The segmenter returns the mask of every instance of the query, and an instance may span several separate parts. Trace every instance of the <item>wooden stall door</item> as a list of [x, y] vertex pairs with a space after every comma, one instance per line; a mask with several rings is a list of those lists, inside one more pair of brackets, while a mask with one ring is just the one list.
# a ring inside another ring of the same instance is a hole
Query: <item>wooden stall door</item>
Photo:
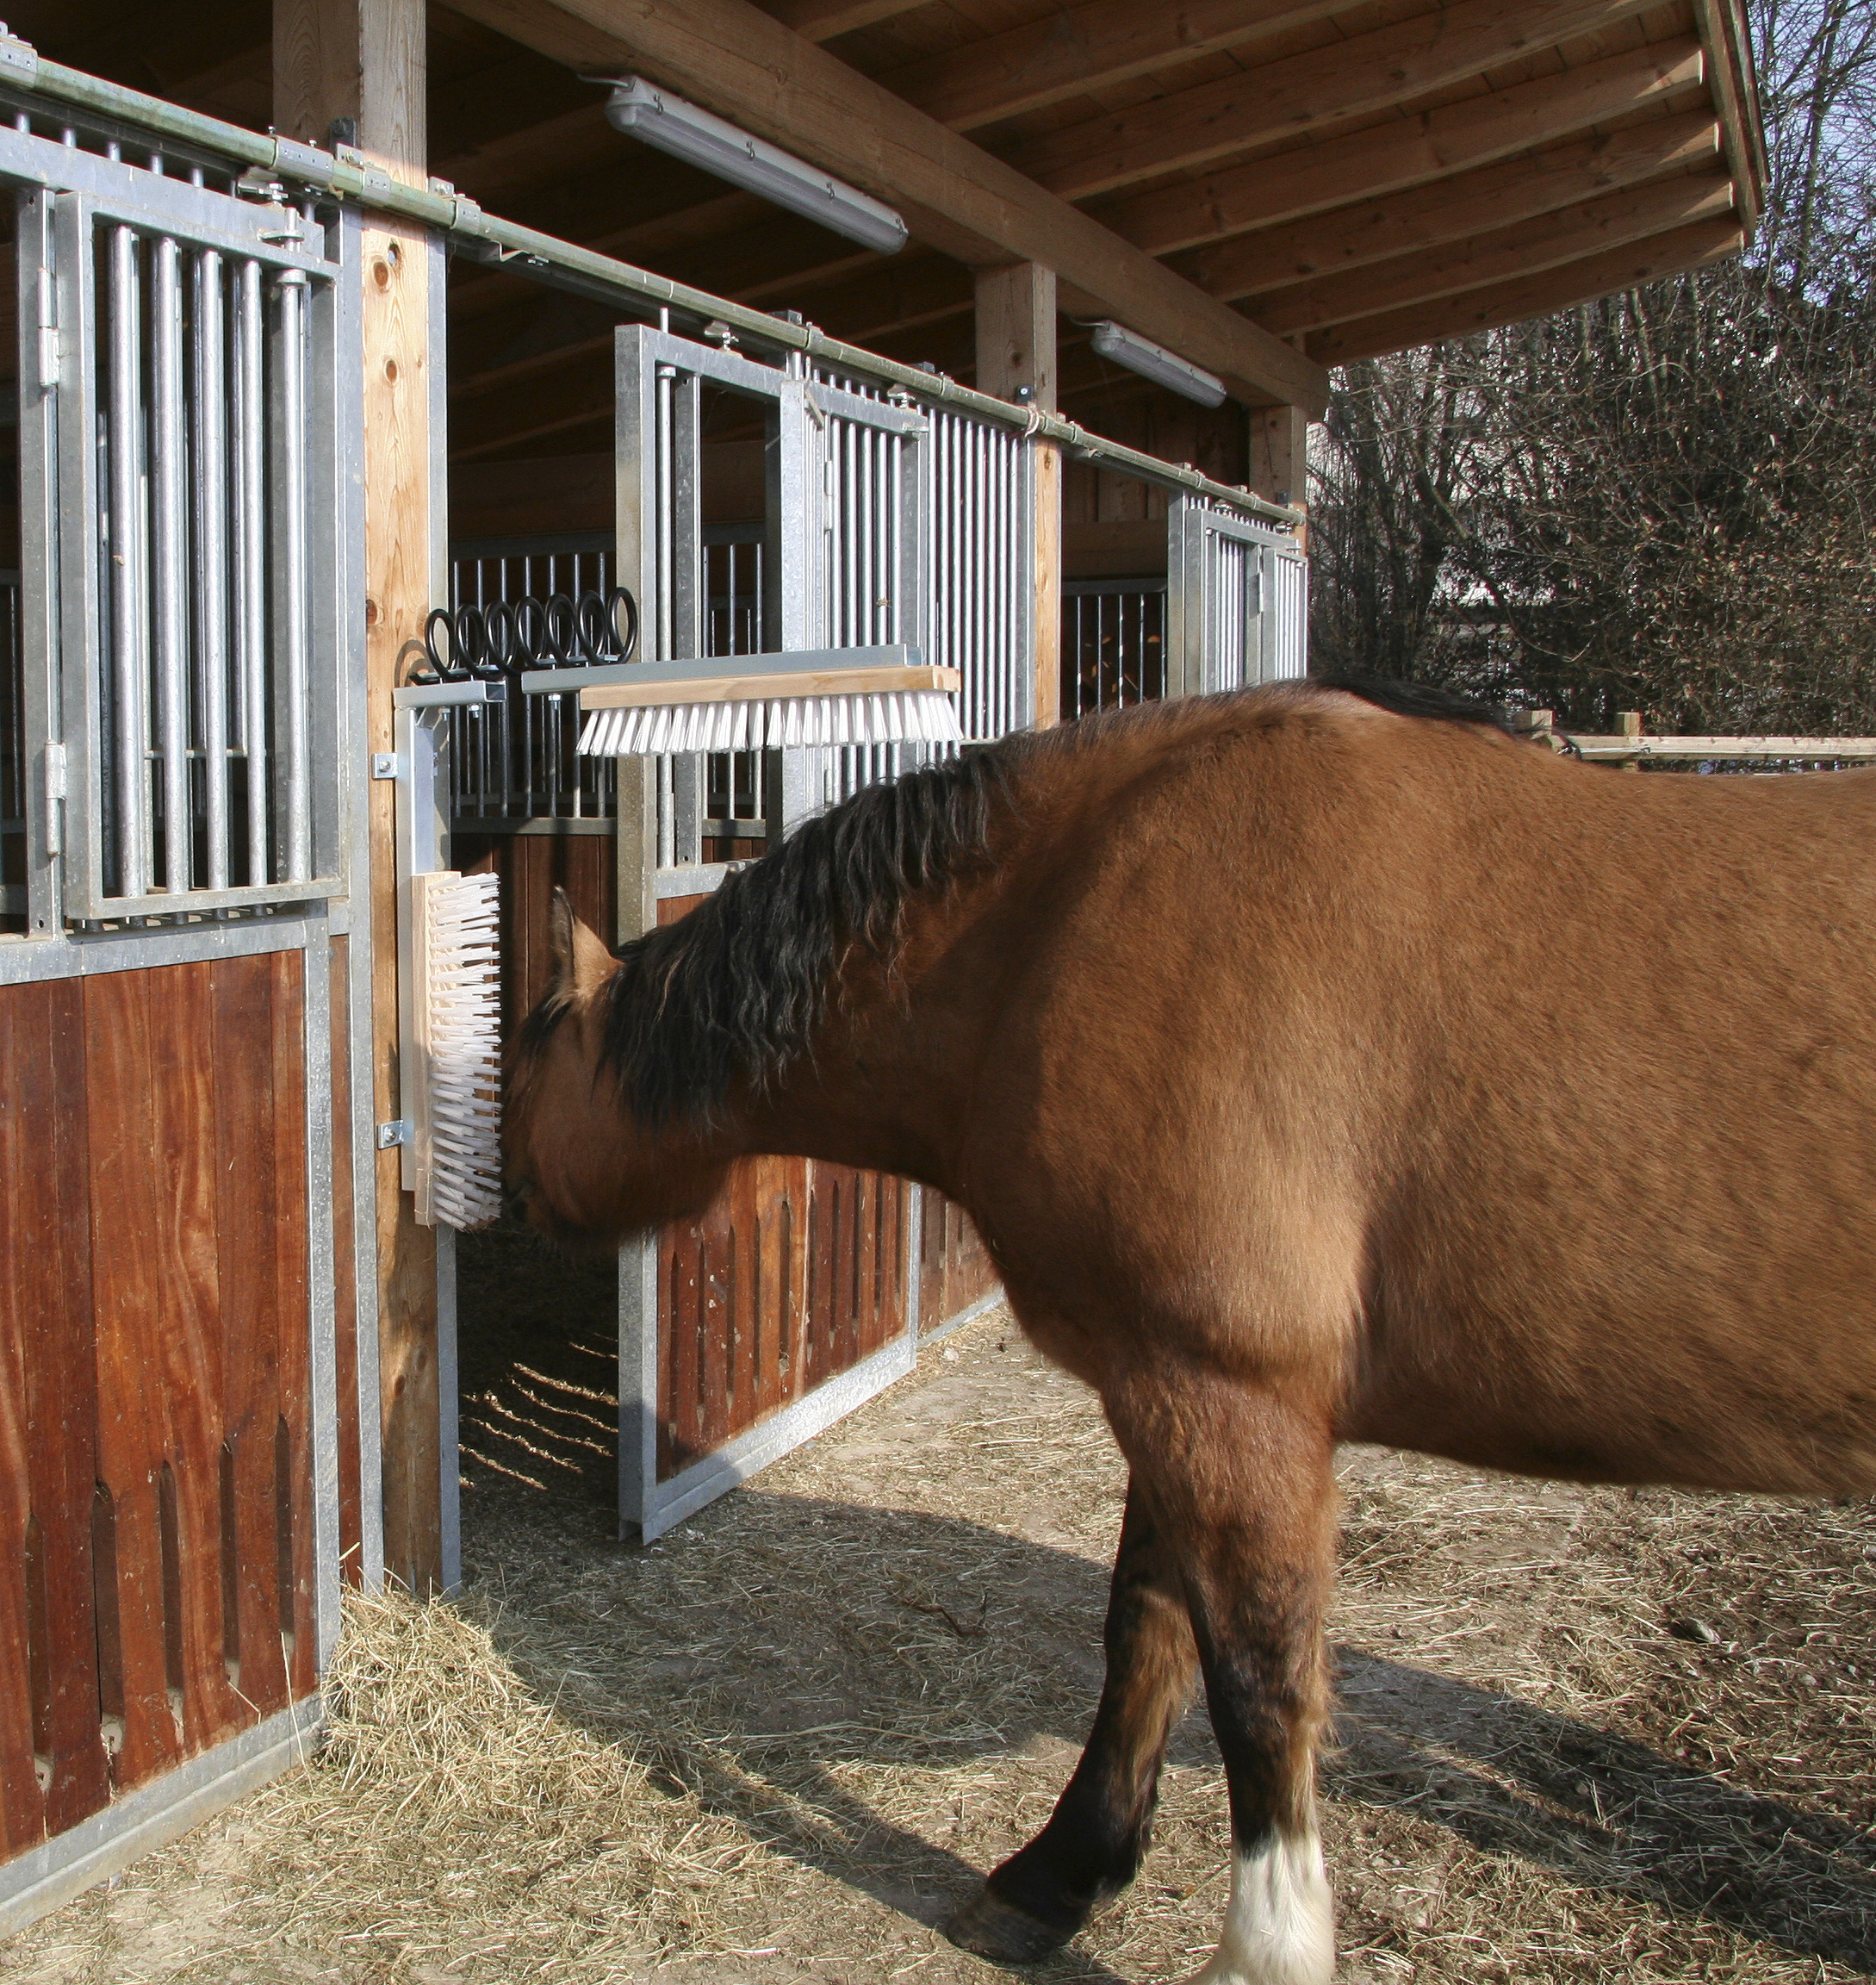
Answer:
[[20, 1853], [316, 1690], [303, 953], [288, 950], [0, 987], [0, 1858]]

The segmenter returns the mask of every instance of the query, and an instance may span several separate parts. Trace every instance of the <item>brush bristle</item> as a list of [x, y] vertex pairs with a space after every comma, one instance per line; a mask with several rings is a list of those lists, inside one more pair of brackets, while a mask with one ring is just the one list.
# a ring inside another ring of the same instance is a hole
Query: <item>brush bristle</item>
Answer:
[[586, 718], [577, 748], [582, 755], [606, 757], [783, 748], [857, 746], [902, 742], [955, 743], [963, 741], [953, 698], [943, 691], [929, 690], [779, 700], [659, 705], [591, 712]]
[[489, 1223], [501, 1210], [499, 879], [494, 874], [437, 879], [427, 890], [428, 916], [431, 1167], [432, 1210], [436, 1218], [464, 1231]]

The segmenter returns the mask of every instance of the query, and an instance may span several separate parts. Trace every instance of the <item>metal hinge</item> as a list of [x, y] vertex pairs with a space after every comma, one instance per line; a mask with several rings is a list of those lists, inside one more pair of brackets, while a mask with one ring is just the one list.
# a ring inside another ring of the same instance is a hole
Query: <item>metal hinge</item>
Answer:
[[41, 268], [38, 271], [38, 383], [42, 391], [56, 388], [61, 381], [62, 348], [57, 325], [56, 296], [53, 273], [49, 268]]
[[370, 755], [370, 777], [375, 781], [394, 781], [401, 776], [402, 768], [399, 755], [394, 752], [380, 752]]
[[409, 1120], [400, 1119], [380, 1123], [376, 1128], [376, 1145], [379, 1149], [393, 1148], [412, 1143], [413, 1128]]
[[52, 856], [62, 853], [62, 806], [68, 795], [68, 763], [66, 748], [63, 743], [48, 742], [43, 750], [46, 853]]

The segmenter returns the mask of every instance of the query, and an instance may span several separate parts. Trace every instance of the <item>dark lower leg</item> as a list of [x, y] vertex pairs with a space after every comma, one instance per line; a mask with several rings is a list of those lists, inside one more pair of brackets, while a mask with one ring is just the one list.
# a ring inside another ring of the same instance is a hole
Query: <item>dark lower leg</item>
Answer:
[[1223, 1425], [1206, 1451], [1224, 1464], [1164, 1487], [1168, 1522], [1177, 1527], [1190, 1617], [1198, 1643], [1209, 1712], [1227, 1777], [1234, 1851], [1231, 1898], [1217, 1953], [1194, 1985], [1326, 1985], [1333, 1971], [1332, 1921], [1314, 1811], [1314, 1752], [1327, 1707], [1323, 1653], [1324, 1616], [1332, 1565], [1334, 1495], [1328, 1441], [1304, 1419], [1266, 1398], [1240, 1396], [1222, 1403]]
[[1138, 1490], [1131, 1487], [1113, 1577], [1104, 1636], [1107, 1672], [1102, 1699], [1083, 1758], [1042, 1833], [997, 1870], [948, 1927], [953, 1940], [981, 1955], [1009, 1962], [1030, 1962], [1065, 1943], [1099, 1906], [1125, 1888], [1136, 1873], [1148, 1844], [1161, 1762], [1171, 1728], [1186, 1707], [1196, 1657], [1183, 1599]]

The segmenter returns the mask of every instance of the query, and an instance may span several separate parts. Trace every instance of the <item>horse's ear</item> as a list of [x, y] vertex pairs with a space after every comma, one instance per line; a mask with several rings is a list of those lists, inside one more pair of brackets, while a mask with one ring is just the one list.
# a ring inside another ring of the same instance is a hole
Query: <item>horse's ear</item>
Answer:
[[553, 893], [550, 912], [550, 945], [554, 970], [553, 990], [559, 996], [587, 997], [613, 972], [617, 961], [598, 935], [578, 917], [565, 890], [557, 887]]

